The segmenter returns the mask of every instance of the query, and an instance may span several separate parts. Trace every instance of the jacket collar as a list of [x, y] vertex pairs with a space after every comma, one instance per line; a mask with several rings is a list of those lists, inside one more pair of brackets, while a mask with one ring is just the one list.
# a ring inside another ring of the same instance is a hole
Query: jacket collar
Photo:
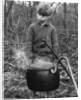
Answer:
[[49, 26], [49, 22], [46, 22], [38, 21], [38, 24], [43, 27], [45, 26], [45, 27]]

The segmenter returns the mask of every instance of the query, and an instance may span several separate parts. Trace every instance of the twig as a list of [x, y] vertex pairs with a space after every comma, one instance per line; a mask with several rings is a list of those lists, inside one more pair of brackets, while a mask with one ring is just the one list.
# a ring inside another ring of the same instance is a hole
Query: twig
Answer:
[[[78, 32], [77, 28], [76, 30], [74, 29], [70, 30], [69, 28], [68, 30], [69, 32], [76, 31], [74, 32]], [[59, 28], [56, 30], [61, 31], [67, 31], [64, 29], [60, 28], [59, 30]]]
[[78, 96], [78, 91], [76, 82], [75, 81], [75, 77], [74, 79], [73, 73], [71, 69], [71, 67], [69, 61], [67, 57], [64, 57], [64, 58], [67, 62], [68, 66], [72, 79], [74, 85]]
[[60, 92], [60, 95], [63, 95], [67, 93], [68, 91], [68, 89], [63, 90], [65, 91]]
[[60, 3], [59, 2], [53, 12], [53, 16], [57, 8]]
[[12, 0], [9, 8], [7, 12], [6, 13], [6, 17], [8, 17], [8, 16], [13, 4], [13, 2]]
[[10, 66], [15, 67], [15, 65], [13, 65], [13, 64], [8, 62], [4, 62], [5, 64], [9, 64]]
[[8, 28], [7, 29], [8, 32], [16, 34], [16, 32]]
[[51, 5], [52, 7], [55, 2], [52, 2]]

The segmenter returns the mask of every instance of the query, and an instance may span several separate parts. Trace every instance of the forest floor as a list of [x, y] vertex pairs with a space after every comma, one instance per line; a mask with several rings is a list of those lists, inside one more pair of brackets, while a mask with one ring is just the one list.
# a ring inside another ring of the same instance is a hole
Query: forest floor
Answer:
[[[24, 70], [19, 69], [15, 68], [17, 69], [10, 67], [12, 66], [6, 65], [6, 68], [7, 66], [9, 70], [4, 72], [4, 80], [3, 78], [4, 82], [4, 86], [3, 84], [4, 92], [4, 98], [22, 98], [26, 99], [33, 98], [47, 98], [47, 93], [45, 92], [36, 92], [35, 97], [33, 91], [30, 90], [30, 88], [29, 90], [26, 82], [25, 75], [26, 71]], [[70, 97], [77, 97], [76, 91], [73, 84], [69, 78], [67, 79], [65, 79], [61, 78], [60, 83], [60, 85], [58, 89], [53, 91], [50, 91], [49, 94], [49, 98], [55, 98]], [[76, 81], [78, 81], [77, 79], [77, 75], [76, 77]]]

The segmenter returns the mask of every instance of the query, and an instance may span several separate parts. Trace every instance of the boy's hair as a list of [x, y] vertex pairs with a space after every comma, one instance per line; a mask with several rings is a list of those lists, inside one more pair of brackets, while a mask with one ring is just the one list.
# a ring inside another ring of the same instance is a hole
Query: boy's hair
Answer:
[[52, 12], [52, 10], [50, 4], [46, 3], [40, 3], [37, 7], [37, 13], [42, 16], [44, 17], [48, 16], [47, 17], [51, 16]]

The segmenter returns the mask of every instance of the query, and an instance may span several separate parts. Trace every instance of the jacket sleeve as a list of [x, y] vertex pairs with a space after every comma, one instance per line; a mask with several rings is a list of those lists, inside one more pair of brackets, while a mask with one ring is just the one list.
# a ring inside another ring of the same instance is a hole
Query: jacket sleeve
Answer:
[[59, 46], [58, 39], [57, 32], [55, 28], [55, 26], [52, 31], [51, 35], [52, 47], [53, 51], [58, 55], [59, 55]]
[[33, 28], [30, 26], [27, 33], [27, 42], [26, 40], [27, 45], [26, 50], [27, 54], [27, 58], [31, 59], [33, 56], [32, 48], [33, 42]]

